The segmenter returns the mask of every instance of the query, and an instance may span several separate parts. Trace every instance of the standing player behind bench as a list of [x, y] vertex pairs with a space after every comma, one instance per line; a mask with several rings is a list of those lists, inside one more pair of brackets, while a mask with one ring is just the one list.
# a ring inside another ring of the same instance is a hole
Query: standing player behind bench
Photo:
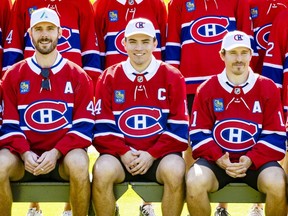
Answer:
[[42, 8], [32, 13], [29, 33], [35, 47], [35, 54], [31, 57], [14, 64], [5, 74], [3, 80], [4, 104], [3, 121], [0, 148], [0, 208], [1, 216], [11, 216], [11, 208], [13, 199], [9, 181], [70, 181], [70, 199], [73, 215], [80, 216], [87, 216], [90, 200], [89, 159], [85, 149], [91, 144], [92, 131], [94, 124], [93, 105], [93, 86], [91, 78], [76, 64], [62, 57], [56, 48], [58, 40], [61, 36], [62, 31], [60, 25], [60, 21], [56, 12], [47, 8]]
[[188, 115], [186, 105], [186, 95], [184, 78], [177, 69], [155, 58], [152, 53], [157, 45], [154, 26], [149, 20], [142, 18], [130, 20], [125, 30], [124, 46], [128, 55], [128, 59], [106, 69], [98, 80], [96, 87], [96, 119], [94, 139], [94, 145], [100, 154], [94, 166], [93, 171], [92, 196], [97, 216], [113, 216], [115, 208], [115, 198], [113, 192], [113, 184], [128, 181], [148, 181], [157, 182], [164, 185], [164, 194], [162, 200], [162, 215], [181, 216], [184, 200], [184, 185], [185, 163], [180, 153], [187, 149], [188, 129]]
[[232, 182], [243, 182], [266, 195], [265, 216], [286, 216], [287, 201], [286, 194], [286, 176], [284, 171], [278, 163], [285, 155], [286, 146], [285, 145], [286, 137], [282, 106], [279, 91], [273, 81], [254, 73], [249, 66], [253, 52], [250, 45], [250, 37], [242, 31], [234, 31], [226, 34], [223, 39], [220, 55], [225, 64], [223, 72], [210, 78], [198, 88], [192, 110], [191, 119], [190, 137], [194, 158], [198, 159], [188, 172], [186, 181], [187, 193], [187, 206], [191, 216], [211, 216], [211, 208], [208, 197], [208, 193], [217, 191]]

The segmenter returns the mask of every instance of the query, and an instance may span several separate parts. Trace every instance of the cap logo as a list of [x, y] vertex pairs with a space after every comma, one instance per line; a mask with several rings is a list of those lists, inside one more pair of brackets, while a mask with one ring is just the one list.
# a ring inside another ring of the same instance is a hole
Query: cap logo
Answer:
[[239, 34], [237, 34], [234, 36], [234, 40], [237, 41], [243, 41], [243, 35]]
[[47, 15], [44, 11], [40, 17], [40, 19], [47, 18], [49, 17]]
[[144, 24], [146, 23], [143, 22], [137, 22], [135, 25], [136, 28], [144, 28]]

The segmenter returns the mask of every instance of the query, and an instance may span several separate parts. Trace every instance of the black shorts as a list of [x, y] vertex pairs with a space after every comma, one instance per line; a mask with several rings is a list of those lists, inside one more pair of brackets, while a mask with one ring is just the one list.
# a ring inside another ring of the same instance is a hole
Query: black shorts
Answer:
[[[128, 172], [125, 166], [120, 159], [119, 159], [125, 172], [125, 177], [124, 182], [156, 182], [160, 184], [162, 184], [157, 181], [156, 174], [156, 172], [159, 165], [159, 164], [163, 158], [163, 157], [155, 160], [152, 165], [145, 174], [141, 175], [140, 174], [138, 175], [133, 176], [132, 174]], [[172, 153], [170, 154], [175, 154], [180, 156], [181, 158], [182, 156], [182, 154], [180, 153]]]
[[281, 168], [280, 164], [277, 162], [269, 162], [263, 165], [257, 170], [252, 170], [248, 169], [246, 173], [246, 176], [242, 178], [234, 178], [226, 174], [225, 170], [219, 167], [216, 163], [210, 162], [209, 163], [206, 159], [200, 158], [195, 162], [195, 163], [199, 165], [205, 166], [211, 169], [212, 171], [215, 175], [219, 183], [219, 187], [218, 190], [219, 190], [225, 186], [230, 183], [245, 183], [249, 185], [251, 187], [258, 191], [257, 182], [259, 174], [265, 169], [269, 167], [275, 166]]
[[16, 182], [67, 182], [69, 181], [65, 180], [60, 176], [59, 171], [59, 163], [57, 163], [55, 169], [50, 172], [49, 173], [36, 176], [29, 172], [25, 170], [25, 173], [22, 179], [21, 179]]
[[195, 94], [187, 94], [187, 107], [189, 115], [190, 116], [191, 116], [192, 108], [195, 96]]

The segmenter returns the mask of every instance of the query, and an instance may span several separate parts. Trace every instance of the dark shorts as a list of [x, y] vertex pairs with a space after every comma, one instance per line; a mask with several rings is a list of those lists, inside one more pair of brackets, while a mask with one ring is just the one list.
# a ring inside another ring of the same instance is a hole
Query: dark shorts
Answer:
[[195, 162], [195, 163], [199, 165], [205, 166], [211, 169], [215, 175], [219, 183], [219, 187], [218, 190], [219, 190], [225, 186], [230, 183], [245, 183], [249, 185], [251, 187], [258, 191], [257, 182], [258, 177], [261, 172], [265, 169], [269, 167], [275, 166], [281, 168], [280, 164], [277, 162], [269, 162], [260, 167], [258, 170], [252, 170], [248, 169], [247, 173], [246, 171], [246, 176], [242, 178], [233, 178], [226, 174], [225, 170], [219, 167], [216, 163], [210, 162], [209, 163], [206, 159], [200, 158]]
[[[145, 174], [141, 175], [140, 174], [135, 176], [128, 172], [125, 166], [120, 159], [119, 159], [125, 172], [125, 177], [124, 182], [128, 181], [133, 182], [157, 182], [160, 184], [157, 180], [156, 176], [156, 172], [158, 167], [160, 163], [163, 158], [163, 157], [155, 160], [152, 165]], [[182, 156], [182, 154], [180, 153], [172, 153], [170, 154], [175, 154], [180, 156], [181, 158]]]
[[50, 172], [46, 174], [36, 176], [31, 173], [27, 171], [25, 171], [25, 173], [22, 179], [21, 179], [16, 182], [67, 182], [69, 181], [65, 180], [60, 176], [59, 171], [59, 165], [57, 162], [55, 169]]
[[195, 94], [188, 94], [187, 97], [187, 107], [189, 114], [189, 116], [191, 116], [192, 108], [195, 96]]

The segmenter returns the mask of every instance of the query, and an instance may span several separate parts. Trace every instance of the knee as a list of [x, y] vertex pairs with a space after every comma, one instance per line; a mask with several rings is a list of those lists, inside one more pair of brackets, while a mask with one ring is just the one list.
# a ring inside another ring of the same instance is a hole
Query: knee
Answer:
[[164, 163], [159, 166], [159, 175], [160, 181], [163, 181], [163, 183], [172, 186], [170, 187], [182, 185], [184, 184], [185, 173], [186, 171], [185, 166], [185, 162], [181, 157], [177, 158], [178, 157], [171, 159], [165, 161]]
[[268, 175], [268, 173], [262, 176], [259, 176], [259, 180], [258, 184], [259, 190], [265, 193], [275, 193], [276, 196], [281, 194], [280, 191], [286, 191], [287, 181], [286, 175], [285, 174], [283, 170], [283, 173], [281, 169], [280, 168], [278, 173], [278, 171], [269, 173]]
[[89, 176], [89, 158], [87, 154], [84, 151], [78, 154], [70, 154], [68, 153], [64, 158], [64, 168], [66, 173], [72, 178], [81, 178], [81, 176], [85, 177]]
[[11, 173], [15, 166], [17, 166], [17, 161], [13, 158], [15, 157], [11, 157], [10, 158], [11, 154], [8, 149], [2, 149], [4, 150], [0, 150], [0, 182], [7, 181], [5, 180], [9, 179], [12, 174]]
[[117, 158], [110, 156], [103, 155], [98, 158], [93, 167], [93, 172], [92, 170], [93, 178], [93, 182], [96, 182], [100, 184], [102, 182], [113, 182], [118, 175], [119, 171], [120, 168], [121, 170], [121, 165]]
[[185, 181], [186, 183], [186, 187], [187, 195], [198, 194], [198, 193], [201, 194], [210, 191], [212, 187], [213, 183], [213, 179], [209, 177], [211, 176], [210, 175], [206, 175], [202, 172], [200, 167], [196, 164], [188, 171]]

